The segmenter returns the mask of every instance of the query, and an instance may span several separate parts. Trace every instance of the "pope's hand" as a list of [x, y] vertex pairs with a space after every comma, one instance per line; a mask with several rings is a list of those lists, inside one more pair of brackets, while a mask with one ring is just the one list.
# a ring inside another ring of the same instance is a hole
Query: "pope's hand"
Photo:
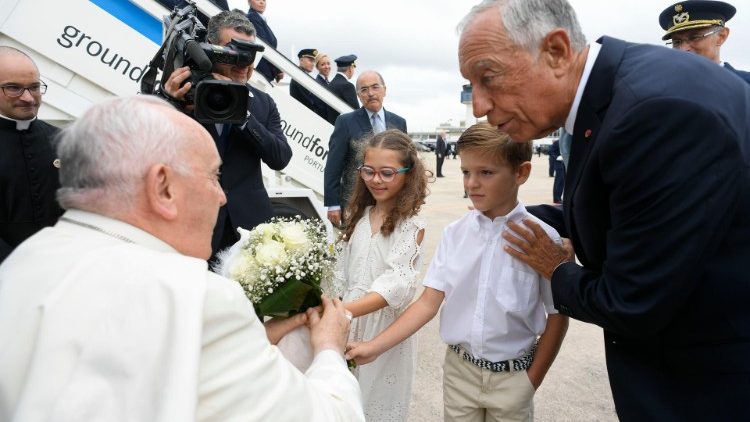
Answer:
[[316, 355], [323, 350], [330, 349], [342, 354], [345, 348], [349, 332], [350, 322], [347, 312], [342, 302], [338, 299], [330, 299], [324, 296], [322, 298], [322, 306], [323, 310], [322, 315], [314, 308], [308, 309], [307, 316], [311, 332], [311, 341], [314, 355]]

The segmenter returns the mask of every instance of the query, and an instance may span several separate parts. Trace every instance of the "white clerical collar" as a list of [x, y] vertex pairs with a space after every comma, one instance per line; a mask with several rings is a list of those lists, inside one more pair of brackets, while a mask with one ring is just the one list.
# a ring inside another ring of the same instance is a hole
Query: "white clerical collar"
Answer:
[[180, 253], [170, 245], [151, 234], [137, 227], [125, 222], [98, 214], [76, 209], [70, 209], [65, 212], [61, 221], [88, 228], [106, 235], [123, 240], [129, 243], [134, 243], [158, 251], [165, 252]]
[[30, 126], [33, 121], [36, 120], [36, 117], [33, 118], [28, 120], [19, 120], [10, 118], [2, 114], [0, 114], [0, 118], [2, 118], [7, 120], [16, 122], [16, 130], [27, 130]]
[[566, 120], [564, 128], [571, 136], [574, 132], [574, 126], [583, 92], [584, 91], [591, 73], [593, 66], [597, 58], [601, 48], [601, 45], [597, 43], [591, 43], [589, 48], [586, 61], [581, 79], [578, 85], [573, 104]]

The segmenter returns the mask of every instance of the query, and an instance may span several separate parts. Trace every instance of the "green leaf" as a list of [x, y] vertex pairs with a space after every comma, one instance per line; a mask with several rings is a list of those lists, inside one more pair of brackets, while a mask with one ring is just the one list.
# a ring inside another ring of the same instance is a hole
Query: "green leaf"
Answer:
[[261, 315], [268, 316], [288, 316], [303, 312], [311, 307], [318, 306], [321, 302], [320, 298], [321, 292], [319, 288], [295, 279], [287, 281], [266, 297], [257, 305], [258, 310]]

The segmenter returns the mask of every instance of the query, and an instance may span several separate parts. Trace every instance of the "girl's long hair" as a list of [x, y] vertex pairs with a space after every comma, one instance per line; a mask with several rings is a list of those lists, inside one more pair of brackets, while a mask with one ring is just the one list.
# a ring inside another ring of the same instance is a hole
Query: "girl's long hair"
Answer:
[[[379, 231], [385, 236], [390, 235], [401, 221], [418, 213], [425, 202], [425, 198], [429, 192], [427, 185], [432, 176], [432, 172], [426, 169], [412, 140], [405, 134], [399, 130], [391, 129], [372, 136], [364, 141], [358, 154], [358, 162], [363, 162], [368, 149], [378, 148], [390, 150], [397, 152], [402, 165], [411, 169], [404, 174], [405, 182], [395, 199], [395, 205], [385, 219]], [[350, 239], [357, 223], [364, 213], [367, 206], [375, 205], [376, 202], [362, 178], [357, 175], [354, 187], [346, 211], [346, 227], [342, 238], [346, 241]]]

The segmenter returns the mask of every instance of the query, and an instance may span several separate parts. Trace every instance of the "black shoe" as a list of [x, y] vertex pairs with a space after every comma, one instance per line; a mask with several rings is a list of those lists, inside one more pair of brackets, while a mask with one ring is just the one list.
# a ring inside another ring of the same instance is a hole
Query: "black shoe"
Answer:
[[440, 175], [435, 176], [441, 178], [445, 177], [446, 176]]

